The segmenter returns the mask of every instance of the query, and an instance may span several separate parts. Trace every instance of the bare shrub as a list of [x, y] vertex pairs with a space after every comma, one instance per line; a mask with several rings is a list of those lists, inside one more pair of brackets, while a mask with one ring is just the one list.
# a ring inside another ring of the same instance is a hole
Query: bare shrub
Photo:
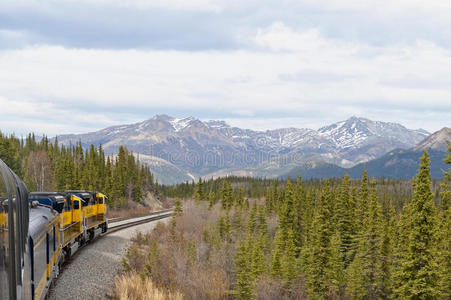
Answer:
[[184, 299], [180, 293], [174, 293], [157, 288], [149, 278], [144, 278], [140, 276], [137, 273], [133, 272], [126, 275], [122, 275], [116, 279], [113, 291], [113, 299], [122, 300], [179, 300]]

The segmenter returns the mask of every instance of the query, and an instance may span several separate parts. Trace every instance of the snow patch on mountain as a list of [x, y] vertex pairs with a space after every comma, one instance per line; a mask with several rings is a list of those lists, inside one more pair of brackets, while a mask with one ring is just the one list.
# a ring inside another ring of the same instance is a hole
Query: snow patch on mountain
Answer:
[[174, 118], [168, 122], [170, 122], [176, 132], [178, 132], [182, 130], [190, 125], [192, 121], [196, 120], [196, 119], [192, 117], [189, 117], [185, 118]]

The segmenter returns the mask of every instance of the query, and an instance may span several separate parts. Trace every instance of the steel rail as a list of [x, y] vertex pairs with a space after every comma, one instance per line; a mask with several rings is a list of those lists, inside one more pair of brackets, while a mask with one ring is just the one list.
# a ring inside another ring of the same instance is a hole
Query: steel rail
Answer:
[[151, 216], [147, 218], [135, 221], [127, 222], [127, 223], [115, 226], [109, 227], [106, 233], [102, 235], [107, 235], [120, 230], [131, 227], [143, 224], [162, 219], [172, 216], [172, 209], [170, 213], [165, 213], [155, 216]]
[[173, 208], [169, 208], [171, 209], [168, 209], [152, 212], [151, 213], [139, 216], [125, 217], [120, 217], [108, 219], [108, 223], [110, 224], [131, 219], [140, 218], [148, 216], [150, 216], [162, 213], [169, 212], [173, 210]]

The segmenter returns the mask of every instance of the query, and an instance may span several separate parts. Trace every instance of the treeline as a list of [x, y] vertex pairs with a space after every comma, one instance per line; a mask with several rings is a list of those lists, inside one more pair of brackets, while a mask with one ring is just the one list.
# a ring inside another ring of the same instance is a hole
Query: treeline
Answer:
[[[388, 183], [384, 180], [368, 179], [365, 171], [360, 180], [352, 181], [346, 176], [340, 180], [304, 181], [300, 178], [293, 182], [289, 180], [284, 182], [257, 180], [266, 197], [249, 199], [246, 195], [247, 186], [235, 178], [222, 180], [222, 186], [200, 181], [190, 189], [181, 184], [178, 189], [190, 190], [194, 199], [185, 202], [182, 210], [180, 204], [170, 225], [158, 227], [155, 232], [136, 238], [124, 261], [127, 270], [140, 273], [143, 278], [149, 278], [159, 286], [182, 293], [187, 299], [428, 299], [449, 299], [451, 295], [451, 240], [450, 236], [451, 220], [451, 172], [447, 173], [436, 196], [432, 188], [428, 155], [426, 151], [421, 160], [418, 175], [409, 183], [410, 189], [405, 188], [406, 181]], [[451, 164], [451, 155], [447, 154], [446, 162]], [[175, 186], [169, 193], [178, 191]]]
[[153, 190], [154, 186], [154, 178], [148, 167], [140, 163], [131, 152], [121, 146], [117, 155], [107, 157], [101, 145], [97, 148], [92, 145], [86, 151], [79, 143], [67, 147], [59, 144], [57, 138], [52, 143], [46, 136], [39, 141], [31, 134], [24, 139], [20, 139], [13, 136], [7, 136], [0, 133], [0, 158], [18, 174], [26, 183], [30, 191], [61, 191], [73, 189], [81, 189], [92, 190], [104, 193], [110, 198], [109, 206], [122, 207], [126, 205], [128, 201], [140, 201], [146, 192]]
[[[166, 186], [158, 186], [158, 192], [163, 196], [173, 198], [188, 199], [194, 197], [215, 203], [224, 198], [223, 191], [228, 191], [235, 202], [243, 200], [240, 198], [257, 199], [283, 199], [285, 191], [286, 180], [264, 178], [242, 177], [230, 176], [225, 178], [210, 179], [206, 180], [198, 179], [197, 181], [185, 182], [174, 185]], [[394, 206], [396, 210], [400, 210], [413, 197], [412, 180], [383, 178], [376, 179], [376, 190], [380, 201], [385, 202], [390, 200]], [[299, 183], [307, 190], [320, 190], [326, 180], [320, 179], [303, 180]], [[439, 203], [441, 198], [440, 194], [441, 188], [439, 180], [434, 179], [431, 183], [431, 189], [433, 193], [433, 200], [435, 204]], [[336, 190], [341, 184], [343, 178], [328, 178], [331, 189]], [[357, 186], [361, 183], [359, 179], [349, 179], [350, 185]]]

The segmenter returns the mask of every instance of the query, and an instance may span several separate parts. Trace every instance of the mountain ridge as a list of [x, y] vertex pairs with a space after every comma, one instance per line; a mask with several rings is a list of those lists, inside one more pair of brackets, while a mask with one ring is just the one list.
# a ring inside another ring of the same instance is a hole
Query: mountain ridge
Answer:
[[413, 130], [396, 123], [380, 122], [354, 116], [346, 120], [324, 126], [317, 130], [306, 128], [282, 128], [260, 131], [232, 126], [221, 120], [202, 121], [194, 117], [176, 118], [166, 115], [156, 115], [151, 118], [134, 124], [112, 126], [93, 132], [82, 134], [60, 135], [57, 141], [67, 145], [81, 141], [83, 146], [102, 144], [107, 153], [115, 154], [120, 145], [124, 145], [131, 151], [167, 161], [168, 168], [181, 170], [185, 175], [176, 176], [176, 178], [199, 177], [227, 169], [244, 169], [257, 166], [269, 161], [275, 157], [299, 164], [307, 162], [311, 159], [332, 162], [341, 167], [350, 167], [377, 158], [394, 149], [409, 149], [427, 137], [428, 133], [421, 129]]

